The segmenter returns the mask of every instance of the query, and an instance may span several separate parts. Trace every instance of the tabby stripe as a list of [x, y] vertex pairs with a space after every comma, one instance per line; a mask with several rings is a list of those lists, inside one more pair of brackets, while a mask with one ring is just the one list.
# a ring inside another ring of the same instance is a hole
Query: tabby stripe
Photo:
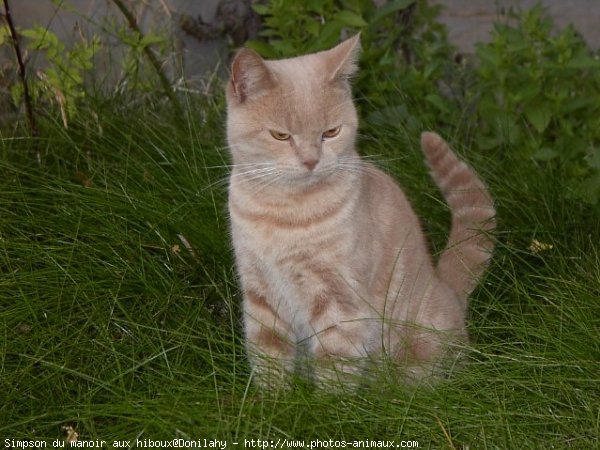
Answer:
[[265, 214], [259, 214], [251, 212], [239, 207], [235, 202], [231, 202], [230, 205], [233, 213], [246, 220], [265, 224], [276, 227], [283, 228], [303, 228], [308, 226], [317, 225], [322, 223], [336, 215], [343, 209], [346, 203], [342, 201], [333, 208], [326, 210], [320, 214], [317, 214], [303, 220], [299, 217], [289, 218], [281, 217]]

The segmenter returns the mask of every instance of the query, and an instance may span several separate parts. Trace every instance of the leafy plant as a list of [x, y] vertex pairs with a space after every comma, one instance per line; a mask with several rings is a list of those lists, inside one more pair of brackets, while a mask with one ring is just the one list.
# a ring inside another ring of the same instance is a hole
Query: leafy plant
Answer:
[[[259, 35], [267, 40], [265, 41], [255, 40], [248, 42], [247, 46], [254, 49], [266, 57], [273, 58], [286, 57], [325, 49], [338, 41], [342, 23], [334, 17], [340, 12], [334, 1], [330, 0], [323, 1], [315, 0], [309, 0], [304, 2], [280, 0], [273, 0], [263, 4], [253, 4], [252, 8], [263, 18], [263, 28]], [[353, 23], [360, 28], [366, 24], [362, 18], [354, 12], [347, 11], [347, 16], [354, 18]]]
[[517, 25], [496, 24], [490, 43], [478, 44], [475, 93], [478, 97], [478, 122], [480, 126], [476, 141], [482, 150], [512, 148], [524, 159], [534, 159], [542, 168], [566, 177], [570, 195], [594, 203], [600, 202], [600, 61], [591, 52], [579, 34], [570, 26], [556, 34], [552, 20], [544, 16], [543, 9], [538, 6], [517, 17]]
[[[44, 101], [50, 103], [55, 102], [59, 105], [64, 125], [68, 125], [68, 118], [74, 115], [77, 109], [77, 100], [85, 96], [84, 81], [84, 76], [93, 66], [93, 58], [101, 46], [100, 39], [94, 35], [90, 41], [83, 39], [76, 43], [68, 51], [57, 35], [45, 28], [39, 26], [19, 31], [21, 35], [28, 38], [28, 49], [39, 51], [44, 55], [48, 65], [46, 69], [37, 71], [37, 79], [29, 78], [32, 88], [32, 95], [35, 102]], [[16, 106], [20, 104], [23, 93], [23, 85], [15, 84], [11, 89], [13, 101]]]
[[[43, 69], [36, 70], [34, 76], [30, 68], [27, 81], [34, 104], [57, 105], [61, 113], [63, 125], [67, 127], [70, 120], [77, 112], [80, 101], [97, 86], [89, 82], [93, 75], [94, 59], [103, 46], [99, 35], [95, 34], [89, 39], [80, 34], [80, 39], [69, 47], [54, 33], [46, 27], [36, 26], [31, 28], [18, 30], [18, 35], [25, 38], [25, 47], [29, 53], [34, 52], [42, 56], [45, 64]], [[181, 115], [181, 105], [173, 93], [172, 84], [164, 72], [160, 62], [154, 52], [155, 47], [162, 54], [170, 41], [168, 34], [159, 32], [142, 33], [133, 14], [121, 0], [113, 0], [114, 5], [123, 13], [126, 24], [121, 21], [112, 21], [110, 17], [95, 25], [101, 27], [105, 33], [116, 37], [126, 50], [120, 60], [120, 66], [123, 76], [118, 88], [132, 92], [155, 92], [156, 84], [145, 75], [152, 74], [156, 75], [172, 105], [175, 112]], [[25, 82], [10, 84], [10, 91], [13, 103], [18, 109], [25, 99], [24, 90]], [[7, 26], [0, 26], [0, 45], [11, 45], [13, 38]], [[56, 7], [74, 14], [80, 14], [72, 6], [61, 2], [54, 2]], [[92, 19], [88, 17], [82, 18], [92, 23]], [[147, 61], [149, 65], [144, 65], [143, 61]]]
[[[128, 28], [120, 27], [118, 28], [121, 41], [127, 45], [129, 49], [129, 55], [123, 59], [123, 66], [128, 79], [132, 81], [135, 89], [138, 89], [139, 73], [140, 66], [139, 61], [145, 56], [159, 80], [163, 88], [164, 92], [170, 100], [176, 114], [181, 117], [182, 113], [181, 105], [173, 93], [171, 83], [164, 72], [160, 63], [153, 51], [152, 47], [156, 44], [163, 45], [170, 40], [163, 34], [153, 33], [148, 33], [144, 34], [139, 27], [136, 18], [122, 0], [113, 0], [114, 5], [118, 8], [125, 18], [128, 24]], [[148, 88], [151, 90], [152, 86]]]
[[[441, 6], [431, 5], [425, 0], [408, 2], [390, 2], [381, 8], [375, 9], [370, 16], [369, 25], [364, 35], [363, 44], [363, 66], [367, 69], [360, 73], [357, 82], [357, 91], [369, 105], [365, 109], [368, 122], [378, 125], [388, 125], [421, 131], [425, 124], [446, 122], [454, 118], [457, 104], [439, 88], [447, 83], [448, 76], [455, 68], [453, 61], [454, 49], [448, 40], [445, 26], [437, 21]], [[400, 10], [391, 7], [401, 5], [406, 8]]]
[[122, 43], [127, 46], [127, 52], [124, 56], [122, 61], [123, 81], [134, 84], [134, 89], [148, 90], [154, 88], [154, 84], [142, 81], [139, 71], [143, 70], [142, 62], [150, 47], [155, 45], [164, 46], [168, 40], [168, 36], [157, 33], [149, 33], [142, 35], [138, 33], [133, 33], [127, 27], [124, 26], [117, 28], [116, 33]]
[[[322, 50], [338, 43], [341, 36], [361, 32], [363, 50], [361, 55], [362, 63], [368, 69], [358, 74], [355, 84], [361, 107], [365, 110], [368, 120], [378, 125], [385, 124], [397, 125], [400, 121], [410, 127], [420, 127], [420, 121], [429, 122], [440, 116], [449, 117], [452, 105], [440, 97], [438, 85], [447, 71], [446, 67], [451, 61], [452, 48], [447, 40], [445, 28], [435, 20], [439, 12], [439, 6], [430, 6], [426, 0], [393, 0], [378, 8], [369, 0], [325, 0], [297, 1], [273, 0], [263, 4], [256, 4], [252, 7], [262, 16], [264, 27], [261, 34], [263, 41], [252, 41], [246, 44], [268, 58], [287, 57]], [[396, 99], [391, 105], [390, 98]]]
[[321, 50], [335, 45], [344, 34], [362, 33], [361, 65], [366, 69], [358, 73], [355, 85], [359, 105], [369, 125], [390, 126], [416, 131], [432, 124], [439, 128], [446, 126], [454, 129], [464, 121], [474, 134], [477, 148], [485, 152], [512, 151], [528, 165], [532, 160], [536, 165], [530, 170], [544, 170], [566, 183], [568, 196], [600, 204], [600, 63], [572, 26], [557, 33], [553, 23], [539, 6], [519, 15], [513, 14], [515, 25], [495, 24], [491, 42], [479, 45], [471, 64], [455, 64], [453, 56], [454, 50], [448, 42], [445, 27], [437, 22], [439, 6], [432, 6], [425, 0], [395, 0], [377, 9], [370, 0], [273, 1], [253, 6], [264, 20], [263, 41], [253, 41], [248, 44], [267, 58], [285, 57]]

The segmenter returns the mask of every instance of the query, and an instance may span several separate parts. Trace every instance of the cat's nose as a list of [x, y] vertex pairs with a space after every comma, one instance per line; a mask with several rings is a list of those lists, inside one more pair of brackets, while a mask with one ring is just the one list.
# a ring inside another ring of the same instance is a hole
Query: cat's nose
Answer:
[[303, 165], [309, 170], [311, 171], [315, 168], [319, 161], [318, 159], [310, 159], [303, 161]]

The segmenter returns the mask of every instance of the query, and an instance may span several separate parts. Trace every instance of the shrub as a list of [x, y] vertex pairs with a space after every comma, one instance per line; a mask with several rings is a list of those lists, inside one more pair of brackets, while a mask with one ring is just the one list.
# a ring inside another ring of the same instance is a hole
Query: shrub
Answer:
[[544, 17], [542, 8], [538, 6], [520, 16], [515, 16], [517, 22], [515, 26], [496, 24], [491, 42], [477, 45], [477, 65], [475, 71], [475, 82], [471, 94], [478, 97], [477, 119], [480, 126], [476, 141], [481, 149], [510, 149], [523, 160], [532, 160], [541, 168], [553, 174], [566, 177], [567, 195], [596, 203], [600, 201], [600, 63], [571, 25], [557, 34], [550, 18]]
[[263, 17], [263, 29], [260, 34], [263, 40], [250, 41], [246, 44], [260, 53], [263, 57], [274, 58], [288, 57], [326, 49], [338, 43], [341, 35], [349, 36], [361, 31], [363, 50], [361, 56], [362, 65], [367, 69], [356, 75], [355, 88], [359, 103], [369, 121], [378, 125], [389, 124], [397, 125], [400, 120], [407, 127], [420, 126], [420, 122], [428, 122], [437, 117], [449, 115], [451, 106], [440, 97], [438, 85], [446, 72], [446, 67], [451, 60], [452, 48], [447, 41], [445, 28], [434, 20], [439, 11], [439, 6], [429, 6], [426, 0], [392, 0], [380, 8], [376, 8], [371, 0], [355, 0], [295, 1], [273, 0], [265, 4], [256, 4], [252, 7]]
[[368, 124], [375, 126], [394, 126], [413, 132], [432, 125], [457, 131], [464, 125], [473, 132], [476, 149], [502, 158], [507, 151], [532, 170], [541, 170], [565, 182], [565, 196], [600, 205], [600, 63], [572, 26], [558, 32], [539, 6], [519, 15], [512, 13], [514, 25], [495, 24], [491, 42], [478, 45], [472, 63], [456, 64], [444, 27], [436, 21], [439, 7], [429, 5], [426, 0], [391, 0], [379, 9], [369, 0], [283, 1], [273, 0], [253, 7], [264, 19], [263, 41], [252, 41], [248, 45], [266, 57], [287, 57], [331, 47], [339, 41], [340, 36], [361, 32], [363, 49], [361, 65], [366, 69], [359, 73], [355, 82], [358, 103]]

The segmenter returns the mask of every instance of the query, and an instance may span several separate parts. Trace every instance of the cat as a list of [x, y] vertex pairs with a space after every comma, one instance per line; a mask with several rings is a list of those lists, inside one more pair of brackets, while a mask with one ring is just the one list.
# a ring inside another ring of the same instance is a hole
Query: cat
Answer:
[[415, 381], [436, 373], [442, 362], [451, 359], [469, 344], [465, 325], [468, 295], [474, 290], [491, 256], [494, 245], [489, 233], [495, 228], [495, 207], [486, 187], [471, 168], [457, 158], [443, 139], [433, 132], [423, 132], [420, 142], [433, 178], [439, 186], [452, 212], [452, 225], [446, 249], [434, 266], [420, 223], [401, 189], [392, 178], [359, 156], [355, 148], [358, 121], [349, 79], [355, 74], [360, 43], [358, 34], [326, 51], [280, 60], [266, 60], [245, 47], [234, 56], [227, 88], [227, 137], [233, 163], [229, 183], [229, 208], [232, 242], [243, 295], [244, 327], [247, 351], [255, 380], [262, 386], [284, 385], [300, 360], [319, 384], [330, 385], [362, 374], [367, 363], [387, 357], [402, 366], [405, 380]]

